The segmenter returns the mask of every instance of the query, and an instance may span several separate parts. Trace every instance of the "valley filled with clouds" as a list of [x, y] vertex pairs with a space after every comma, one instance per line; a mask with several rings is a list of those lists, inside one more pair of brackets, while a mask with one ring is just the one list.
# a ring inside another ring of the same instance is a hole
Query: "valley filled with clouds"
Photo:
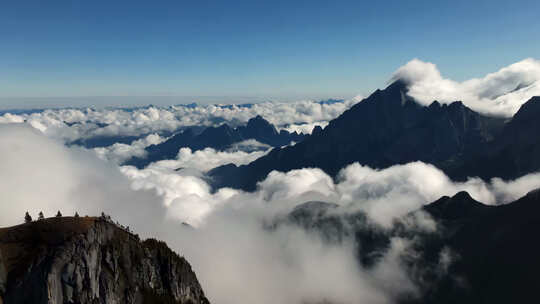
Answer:
[[[317, 125], [323, 128], [361, 99], [322, 102], [304, 101], [289, 103], [269, 102], [245, 105], [183, 105], [126, 109], [48, 109], [31, 113], [12, 114], [7, 111], [0, 118], [0, 188], [5, 204], [0, 206], [0, 222], [2, 226], [19, 224], [25, 211], [42, 212], [51, 216], [59, 210], [66, 214], [96, 215], [104, 212], [144, 236], [162, 239], [191, 262], [210, 300], [220, 304], [238, 303], [238, 294], [242, 295], [242, 303], [361, 303], [391, 303], [402, 296], [419, 297], [425, 287], [402, 259], [417, 257], [414, 233], [438, 233], [439, 226], [422, 207], [444, 196], [451, 196], [466, 190], [473, 199], [488, 205], [502, 205], [514, 201], [540, 186], [540, 173], [531, 173], [509, 181], [496, 177], [487, 180], [474, 176], [456, 182], [434, 165], [420, 161], [398, 164], [385, 168], [372, 168], [356, 162], [343, 167], [335, 178], [316, 167], [297, 169], [286, 172], [272, 171], [250, 192], [229, 188], [215, 188], [207, 171], [231, 163], [237, 166], [246, 165], [270, 153], [273, 147], [252, 139], [241, 141], [221, 150], [207, 147], [203, 149], [179, 148], [175, 158], [153, 162], [143, 168], [124, 164], [133, 157], [145, 157], [149, 146], [161, 144], [178, 132], [193, 127], [201, 129], [226, 123], [234, 128], [245, 125], [251, 118], [260, 115], [279, 130], [309, 134]], [[480, 78], [459, 82], [444, 78], [434, 64], [414, 59], [397, 70], [390, 79], [407, 81], [410, 96], [426, 107], [435, 100], [445, 104], [459, 99], [474, 111], [495, 116], [512, 117], [531, 96], [540, 95], [540, 63], [534, 59], [526, 59]], [[331, 216], [342, 221], [339, 241], [330, 241], [321, 233], [285, 220], [298, 206], [307, 202], [321, 202], [333, 205], [322, 216]], [[376, 251], [378, 257], [373, 265], [358, 263], [357, 246], [347, 217], [365, 215], [364, 224], [377, 233], [390, 236], [386, 248]], [[443, 272], [455, 257], [449, 248], [440, 251], [434, 272]], [[396, 235], [392, 231], [401, 220], [409, 234]]]

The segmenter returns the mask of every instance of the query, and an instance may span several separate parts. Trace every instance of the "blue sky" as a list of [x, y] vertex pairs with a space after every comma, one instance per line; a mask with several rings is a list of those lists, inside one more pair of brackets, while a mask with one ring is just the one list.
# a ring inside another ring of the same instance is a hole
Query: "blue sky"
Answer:
[[[3, 1], [0, 6], [0, 105], [17, 97], [46, 97], [127, 96], [183, 96], [191, 100], [214, 100], [222, 101], [275, 99], [284, 100], [307, 98], [349, 97], [370, 92], [385, 85], [393, 71], [414, 57], [435, 63], [446, 77], [461, 80], [482, 75], [528, 57], [540, 57], [540, 1], [306, 1], [49, 1], [21, 1]], [[62, 101], [69, 104], [70, 97]]]

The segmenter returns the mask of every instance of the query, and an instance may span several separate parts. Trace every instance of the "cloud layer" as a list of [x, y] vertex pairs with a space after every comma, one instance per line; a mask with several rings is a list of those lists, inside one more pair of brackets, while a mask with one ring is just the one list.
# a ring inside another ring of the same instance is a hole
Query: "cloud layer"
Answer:
[[[40, 112], [28, 114], [16, 114], [6, 113], [0, 117], [0, 123], [19, 123], [26, 122], [50, 137], [58, 138], [67, 142], [99, 136], [141, 136], [154, 133], [173, 132], [185, 127], [194, 126], [215, 126], [225, 122], [233, 126], [243, 125], [251, 118], [260, 115], [280, 129], [301, 130], [310, 133], [314, 124], [326, 124], [329, 120], [334, 119], [356, 102], [355, 100], [347, 100], [342, 102], [324, 103], [312, 101], [300, 101], [288, 103], [266, 102], [244, 106], [240, 105], [215, 105], [158, 107], [152, 106], [142, 108], [126, 109], [71, 109], [45, 110]], [[306, 124], [310, 127], [300, 127]]]
[[408, 94], [424, 105], [428, 105], [435, 100], [444, 103], [449, 103], [459, 100], [472, 109], [487, 114], [510, 117], [518, 111], [519, 107], [533, 96], [540, 96], [540, 61], [530, 58], [513, 64], [480, 78], [475, 78], [461, 82], [456, 81], [443, 77], [435, 64], [414, 59], [398, 69], [393, 75], [392, 80], [402, 79], [410, 83]]
[[[390, 303], [400, 294], [417, 292], [402, 264], [400, 256], [410, 250], [410, 240], [393, 238], [390, 248], [375, 267], [366, 270], [356, 261], [352, 239], [336, 244], [328, 244], [317, 235], [288, 225], [269, 231], [264, 224], [289, 212], [298, 204], [313, 200], [339, 203], [343, 212], [366, 211], [373, 224], [385, 229], [392, 220], [443, 195], [451, 195], [460, 190], [468, 190], [476, 199], [493, 204], [507, 202], [540, 185], [540, 174], [529, 175], [515, 181], [503, 181], [496, 179], [488, 184], [473, 178], [464, 183], [454, 183], [435, 167], [419, 162], [378, 170], [355, 164], [344, 169], [336, 183], [319, 169], [302, 169], [284, 173], [272, 172], [259, 186], [257, 191], [250, 193], [224, 188], [213, 193], [199, 170], [175, 170], [171, 167], [154, 165], [142, 170], [131, 167], [118, 168], [99, 158], [93, 152], [75, 147], [65, 147], [62, 142], [48, 138], [38, 131], [23, 124], [0, 125], [0, 191], [3, 203], [0, 207], [0, 226], [20, 224], [27, 209], [34, 215], [41, 210], [50, 217], [59, 209], [65, 214], [79, 213], [94, 215], [104, 211], [145, 237], [152, 236], [162, 239], [191, 262], [209, 297], [215, 303], [237, 303], [239, 298], [248, 303], [302, 303], [326, 300], [342, 303]], [[181, 221], [192, 223], [197, 229], [182, 228]], [[201, 169], [202, 162], [193, 161], [194, 167]], [[429, 218], [423, 224], [429, 226]]]
[[150, 134], [140, 139], [134, 141], [130, 144], [116, 143], [110, 146], [104, 147], [98, 147], [93, 149], [101, 159], [108, 160], [113, 162], [117, 164], [121, 164], [126, 161], [133, 157], [138, 157], [142, 158], [147, 155], [147, 151], [145, 151], [145, 148], [151, 145], [156, 145], [166, 140], [167, 139], [162, 137], [157, 134]]

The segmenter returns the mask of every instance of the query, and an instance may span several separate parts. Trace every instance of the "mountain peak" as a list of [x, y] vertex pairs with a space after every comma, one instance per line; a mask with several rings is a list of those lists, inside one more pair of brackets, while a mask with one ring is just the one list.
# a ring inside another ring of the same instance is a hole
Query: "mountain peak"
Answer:
[[454, 220], [466, 218], [476, 215], [490, 208], [490, 207], [479, 202], [472, 198], [468, 192], [464, 191], [460, 191], [453, 196], [452, 197], [444, 196], [432, 203], [424, 206], [424, 210], [436, 218], [448, 220]]
[[409, 85], [406, 80], [401, 79], [397, 79], [395, 80], [387, 86], [385, 90], [391, 89], [392, 90], [398, 90], [407, 91], [408, 89], [408, 85]]
[[267, 120], [266, 120], [260, 115], [256, 115], [256, 116], [250, 119], [250, 121], [263, 121], [267, 122]]
[[265, 119], [260, 115], [258, 115], [248, 120], [247, 127], [253, 126], [251, 127], [258, 126], [273, 126], [270, 122]]
[[534, 119], [534, 120], [538, 119], [538, 118], [540, 114], [540, 96], [534, 96], [522, 105], [518, 111], [514, 116], [512, 120], [513, 121], [527, 120]]
[[436, 100], [432, 102], [428, 107], [429, 108], [437, 108], [437, 109], [442, 107], [441, 103], [440, 103]]
[[320, 134], [321, 132], [322, 134], [323, 129], [320, 125], [316, 125], [312, 130], [311, 136], [316, 136]]
[[257, 115], [249, 120], [244, 131], [246, 137], [251, 137], [255, 138], [260, 137], [269, 137], [277, 135], [278, 133], [274, 125], [269, 122], [260, 115]]

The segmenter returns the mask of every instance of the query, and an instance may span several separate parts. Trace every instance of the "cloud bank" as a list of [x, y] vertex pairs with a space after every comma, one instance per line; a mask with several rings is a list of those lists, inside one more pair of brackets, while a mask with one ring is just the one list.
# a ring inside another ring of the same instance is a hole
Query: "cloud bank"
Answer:
[[269, 102], [245, 105], [209, 105], [157, 107], [153, 106], [129, 109], [94, 109], [90, 108], [82, 109], [50, 109], [39, 112], [26, 114], [18, 114], [6, 113], [0, 117], [0, 123], [28, 123], [48, 136], [60, 139], [66, 142], [95, 137], [130, 136], [144, 136], [154, 133], [160, 133], [174, 132], [180, 129], [192, 126], [216, 126], [224, 122], [234, 126], [242, 125], [255, 116], [260, 115], [280, 129], [297, 129], [310, 133], [312, 128], [293, 127], [297, 125], [322, 125], [337, 117], [356, 102], [355, 100], [346, 100], [341, 102], [325, 103], [310, 101], [300, 101], [287, 103]]
[[414, 59], [398, 69], [392, 76], [392, 80], [402, 79], [409, 83], [409, 89], [408, 94], [424, 105], [428, 105], [435, 100], [444, 103], [449, 103], [459, 100], [472, 109], [476, 111], [492, 115], [510, 117], [518, 111], [520, 106], [534, 96], [540, 95], [540, 61], [530, 58], [510, 65], [480, 78], [475, 78], [461, 82], [456, 81], [443, 77], [435, 64]]
[[106, 147], [98, 147], [93, 149], [96, 154], [102, 159], [111, 161], [117, 164], [121, 164], [126, 161], [133, 157], [139, 157], [141, 158], [147, 156], [147, 151], [145, 151], [145, 148], [151, 145], [156, 145], [166, 140], [167, 139], [162, 137], [157, 134], [150, 134], [145, 137], [134, 141], [130, 144], [116, 143], [110, 146]]
[[[191, 262], [209, 297], [215, 303], [237, 303], [239, 299], [249, 303], [306, 303], [326, 300], [341, 303], [390, 303], [401, 294], [415, 294], [417, 290], [403, 267], [400, 256], [410, 250], [410, 240], [393, 238], [390, 248], [373, 268], [365, 269], [356, 261], [352, 239], [336, 244], [328, 244], [316, 234], [288, 225], [270, 231], [264, 225], [298, 205], [311, 199], [338, 203], [344, 212], [365, 211], [373, 223], [384, 229], [392, 219], [440, 197], [466, 189], [473, 197], [489, 204], [504, 203], [540, 185], [540, 175], [529, 175], [514, 181], [494, 180], [488, 184], [474, 178], [462, 183], [454, 183], [435, 167], [419, 162], [378, 170], [356, 164], [350, 165], [342, 171], [337, 182], [318, 169], [301, 169], [284, 173], [272, 172], [253, 193], [224, 188], [212, 193], [202, 174], [188, 170], [176, 171], [165, 166], [151, 166], [142, 170], [131, 167], [118, 168], [99, 158], [93, 152], [75, 147], [65, 147], [61, 141], [48, 138], [38, 131], [24, 124], [7, 124], [0, 126], [0, 191], [3, 203], [0, 207], [0, 226], [20, 224], [27, 209], [34, 215], [41, 210], [50, 217], [59, 209], [66, 215], [75, 213], [94, 215], [104, 211], [145, 237], [152, 236], [162, 239]], [[181, 221], [190, 222], [196, 229], [182, 228]]]
[[[59, 209], [66, 215], [75, 213], [95, 215], [103, 211], [112, 215], [114, 219], [133, 228], [144, 237], [152, 236], [165, 240], [173, 248], [191, 261], [209, 297], [216, 303], [237, 303], [239, 298], [254, 303], [275, 303], [276, 299], [281, 303], [302, 303], [309, 300], [336, 299], [348, 303], [364, 300], [375, 303], [387, 303], [389, 299], [384, 288], [366, 272], [359, 268], [350, 245], [328, 245], [318, 238], [296, 228], [284, 227], [272, 233], [263, 228], [261, 220], [270, 217], [276, 212], [275, 207], [261, 200], [260, 194], [249, 194], [230, 189], [224, 189], [212, 194], [203, 180], [194, 176], [178, 174], [165, 174], [147, 169], [131, 174], [122, 174], [118, 168], [100, 159], [92, 152], [75, 147], [67, 148], [60, 142], [46, 137], [40, 132], [27, 125], [0, 125], [0, 149], [2, 156], [0, 178], [0, 191], [3, 203], [0, 207], [0, 222], [2, 226], [21, 223], [25, 210], [34, 215], [41, 210], [50, 217]], [[206, 223], [195, 230], [184, 228], [177, 219], [183, 217], [183, 212], [189, 212], [196, 218], [195, 210], [202, 210], [201, 205], [207, 203]], [[152, 185], [171, 185], [175, 193], [159, 190]], [[190, 199], [192, 206], [181, 208], [185, 202], [176, 200], [180, 196]]]

